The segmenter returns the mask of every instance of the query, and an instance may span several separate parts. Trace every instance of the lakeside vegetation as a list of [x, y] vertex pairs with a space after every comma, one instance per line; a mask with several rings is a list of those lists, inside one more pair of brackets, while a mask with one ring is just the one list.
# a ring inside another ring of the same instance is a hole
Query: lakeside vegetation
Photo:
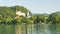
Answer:
[[[26, 8], [22, 6], [13, 6], [9, 7], [5, 6], [0, 6], [0, 33], [3, 34], [19, 34], [17, 33], [22, 34], [22, 33], [24, 34], [27, 34], [29, 30], [30, 34], [32, 31], [32, 29], [36, 28], [34, 29], [39, 29], [35, 31], [38, 32], [36, 31], [40, 30], [40, 27], [43, 29], [45, 28], [46, 30], [47, 28], [46, 24], [49, 24], [49, 29], [50, 29], [51, 32], [55, 32], [55, 31], [60, 32], [60, 29], [59, 31], [60, 27], [59, 27], [60, 25], [60, 12], [58, 11], [55, 12], [50, 14], [45, 14], [47, 13], [41, 14], [32, 14], [31, 11]], [[25, 17], [27, 16], [23, 17], [25, 16], [20, 16], [19, 18], [15, 19], [16, 15], [16, 11], [21, 11], [25, 13], [26, 15], [28, 11], [31, 16], [30, 18]], [[42, 25], [41, 23], [46, 23], [44, 24]], [[23, 31], [24, 29], [24, 33], [23, 32]], [[48, 23], [52, 23], [50, 24]], [[59, 25], [57, 25], [58, 23]], [[4, 25], [3, 26], [3, 24], [4, 24]], [[28, 24], [29, 24], [29, 25], [28, 26]], [[41, 25], [42, 26], [40, 26], [40, 25]], [[50, 27], [50, 25], [51, 25], [51, 26]], [[29, 28], [29, 29], [28, 30], [28, 28]], [[44, 31], [45, 30], [43, 30], [43, 31]], [[57, 33], [54, 33], [55, 34]], [[53, 33], [52, 33], [52, 34], [53, 34]]]
[[[26, 8], [22, 6], [13, 6], [9, 7], [5, 6], [0, 6], [0, 24], [15, 24], [28, 23], [41, 23], [39, 22], [43, 23], [47, 23], [51, 22], [57, 24], [55, 23], [60, 23], [59, 19], [60, 21], [60, 12], [58, 11], [55, 12], [50, 14], [35, 14], [33, 15], [30, 10], [29, 10]], [[16, 14], [16, 10], [19, 11], [21, 11], [25, 13], [26, 14], [28, 12], [30, 12], [31, 18], [23, 17], [23, 16], [17, 19], [15, 19]]]

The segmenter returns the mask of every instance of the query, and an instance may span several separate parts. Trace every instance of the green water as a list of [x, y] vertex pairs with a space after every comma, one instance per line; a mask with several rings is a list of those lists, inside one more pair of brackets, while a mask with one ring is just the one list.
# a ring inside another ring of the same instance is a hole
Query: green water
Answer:
[[0, 34], [15, 34], [15, 26], [13, 25], [0, 25]]
[[21, 24], [19, 25], [0, 25], [0, 34], [60, 34], [60, 24], [46, 25], [48, 24]]

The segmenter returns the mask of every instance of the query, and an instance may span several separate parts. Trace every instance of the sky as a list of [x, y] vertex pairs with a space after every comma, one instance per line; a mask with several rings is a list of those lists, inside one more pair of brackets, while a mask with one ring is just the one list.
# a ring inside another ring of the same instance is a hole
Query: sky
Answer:
[[49, 14], [53, 12], [60, 11], [60, 0], [0, 0], [0, 6], [12, 6], [17, 5], [26, 7], [28, 9], [33, 13], [45, 13]]

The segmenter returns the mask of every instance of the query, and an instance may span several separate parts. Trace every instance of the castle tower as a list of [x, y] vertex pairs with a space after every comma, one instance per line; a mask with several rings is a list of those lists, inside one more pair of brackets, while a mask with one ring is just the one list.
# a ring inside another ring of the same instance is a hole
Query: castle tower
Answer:
[[26, 17], [29, 18], [31, 17], [29, 12], [27, 12]]

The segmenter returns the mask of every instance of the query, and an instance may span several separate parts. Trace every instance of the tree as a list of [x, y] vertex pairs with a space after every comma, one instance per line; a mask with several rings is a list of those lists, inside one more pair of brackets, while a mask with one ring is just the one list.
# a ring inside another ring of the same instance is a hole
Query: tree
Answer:
[[38, 22], [43, 22], [41, 23], [45, 22], [46, 18], [45, 20], [45, 17], [48, 17], [43, 14], [40, 14], [36, 16], [35, 21], [35, 22], [40, 23]]
[[59, 12], [55, 12], [51, 14], [50, 13], [49, 19], [51, 22], [56, 23], [60, 23], [59, 19], [60, 19], [59, 13], [60, 14]]
[[6, 7], [8, 6], [3, 6], [1, 7], [0, 5], [0, 23], [12, 23], [13, 22], [14, 24], [14, 20], [20, 23], [21, 21], [22, 23], [23, 18], [22, 17], [18, 19], [15, 19], [16, 13], [15, 15], [16, 10], [19, 11], [21, 11], [25, 13], [30, 12], [31, 15], [31, 12], [26, 8], [25, 7], [16, 5], [17, 6]]

